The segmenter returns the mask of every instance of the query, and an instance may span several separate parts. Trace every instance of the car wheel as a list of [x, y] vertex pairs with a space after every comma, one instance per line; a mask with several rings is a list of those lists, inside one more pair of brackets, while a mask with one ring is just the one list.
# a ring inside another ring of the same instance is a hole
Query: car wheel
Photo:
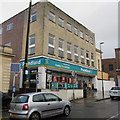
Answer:
[[40, 116], [39, 113], [35, 112], [33, 113], [32, 113], [29, 120], [40, 120]]
[[112, 101], [114, 98], [113, 96], [110, 97]]
[[64, 110], [64, 115], [67, 116], [70, 114], [70, 107], [68, 106], [66, 106]]

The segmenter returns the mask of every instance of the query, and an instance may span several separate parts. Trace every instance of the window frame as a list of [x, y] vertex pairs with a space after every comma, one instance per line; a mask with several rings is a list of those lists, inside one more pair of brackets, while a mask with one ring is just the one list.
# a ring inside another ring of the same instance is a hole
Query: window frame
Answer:
[[68, 22], [67, 21], [66, 28], [67, 30], [71, 32], [72, 32], [72, 25]]
[[[35, 12], [33, 13], [32, 13], [30, 18], [30, 22], [35, 22], [37, 19], [37, 13]], [[33, 19], [34, 17], [35, 15], [35, 19]]]
[[13, 23], [11, 23], [7, 25], [6, 30], [7, 31], [8, 31], [12, 30], [14, 26]]
[[49, 10], [48, 18], [49, 20], [55, 23], [56, 17], [54, 13], [50, 11]]
[[62, 27], [64, 27], [64, 18], [63, 20], [60, 16], [58, 19], [58, 25]]

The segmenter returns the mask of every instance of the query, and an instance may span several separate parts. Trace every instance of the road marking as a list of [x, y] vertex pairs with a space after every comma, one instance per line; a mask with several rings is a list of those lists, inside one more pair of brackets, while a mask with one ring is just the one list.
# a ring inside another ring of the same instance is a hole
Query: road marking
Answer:
[[120, 115], [120, 113], [115, 114], [117, 115], [112, 116], [108, 119], [106, 120], [110, 120]]

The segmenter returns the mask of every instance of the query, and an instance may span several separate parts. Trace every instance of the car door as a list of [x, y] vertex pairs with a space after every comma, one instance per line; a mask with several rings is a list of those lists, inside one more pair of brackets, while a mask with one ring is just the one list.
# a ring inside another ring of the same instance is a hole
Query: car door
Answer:
[[59, 114], [63, 112], [63, 105], [64, 107], [62, 100], [57, 96], [51, 93], [45, 93], [44, 95], [46, 100], [47, 106], [48, 104], [47, 110], [47, 114], [49, 114], [49, 116], [53, 116], [57, 114]]

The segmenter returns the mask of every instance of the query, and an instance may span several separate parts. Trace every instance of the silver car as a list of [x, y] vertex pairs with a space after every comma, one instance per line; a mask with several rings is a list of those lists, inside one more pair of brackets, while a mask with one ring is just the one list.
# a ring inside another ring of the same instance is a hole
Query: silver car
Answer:
[[110, 91], [109, 90], [109, 94], [112, 101], [114, 98], [120, 98], [120, 86], [115, 86], [117, 87], [112, 87]]
[[10, 105], [10, 111], [9, 109], [10, 117], [8, 118], [13, 119], [13, 118], [17, 119], [21, 119], [24, 120], [22, 119], [31, 120], [40, 120], [41, 118], [45, 118], [61, 114], [65, 114], [63, 115], [68, 116], [70, 113], [71, 109], [71, 105], [69, 101], [67, 101], [63, 100], [54, 94], [53, 93], [43, 92], [40, 92], [36, 93], [29, 93], [17, 95], [12, 101]]

